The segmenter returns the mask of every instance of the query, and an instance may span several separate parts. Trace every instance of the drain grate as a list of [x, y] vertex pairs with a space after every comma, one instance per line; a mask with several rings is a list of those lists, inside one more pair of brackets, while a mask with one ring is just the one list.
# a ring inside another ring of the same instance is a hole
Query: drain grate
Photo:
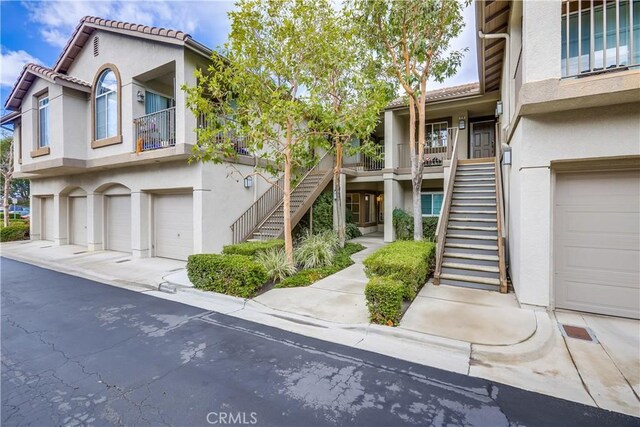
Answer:
[[592, 331], [588, 328], [563, 324], [559, 324], [560, 329], [563, 335], [566, 337], [588, 341], [596, 343], [598, 342], [595, 336]]
[[121, 260], [115, 261], [115, 263], [122, 263], [131, 261], [131, 259], [125, 259]]

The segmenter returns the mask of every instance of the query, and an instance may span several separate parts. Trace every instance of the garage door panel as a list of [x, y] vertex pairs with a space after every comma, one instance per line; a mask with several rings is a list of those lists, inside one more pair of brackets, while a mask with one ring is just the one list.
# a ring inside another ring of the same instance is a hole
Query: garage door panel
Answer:
[[107, 225], [106, 229], [107, 241], [107, 248], [114, 251], [131, 252], [131, 203], [130, 196], [126, 195], [121, 195], [117, 196], [107, 196]]
[[590, 312], [604, 313], [626, 317], [637, 317], [638, 310], [637, 297], [637, 292], [631, 288], [627, 288], [611, 289], [603, 286], [599, 283], [595, 284], [578, 281], [567, 280], [564, 290], [564, 300], [574, 309]]
[[41, 238], [44, 240], [53, 240], [54, 234], [54, 210], [53, 197], [45, 197], [47, 198], [42, 198], [41, 211], [42, 220], [41, 224], [42, 228], [41, 233]]
[[596, 172], [557, 175], [554, 220], [554, 254], [556, 307], [566, 308], [638, 318], [640, 314], [640, 171]]
[[186, 260], [188, 256], [193, 253], [193, 199], [191, 194], [174, 194], [158, 195], [154, 196], [154, 222], [155, 256], [176, 259]]
[[86, 197], [71, 197], [69, 200], [70, 224], [70, 244], [83, 245], [83, 246], [87, 244], [87, 208]]

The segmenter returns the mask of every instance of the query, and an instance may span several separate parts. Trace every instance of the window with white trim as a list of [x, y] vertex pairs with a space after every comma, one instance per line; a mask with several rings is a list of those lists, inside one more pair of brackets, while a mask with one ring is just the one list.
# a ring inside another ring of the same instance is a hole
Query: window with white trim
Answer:
[[441, 211], [444, 196], [444, 192], [422, 192], [421, 195], [421, 200], [422, 216], [424, 217], [439, 216]]
[[118, 82], [115, 73], [110, 69], [105, 69], [100, 76], [97, 82], [97, 86], [95, 96], [95, 139], [98, 140], [116, 136], [117, 132], [118, 117], [117, 98]]
[[448, 122], [444, 121], [445, 122], [438, 122], [430, 123], [426, 124], [426, 142], [427, 146], [432, 147], [446, 147], [448, 142]]
[[49, 99], [47, 95], [38, 99], [38, 148], [43, 148], [49, 146]]

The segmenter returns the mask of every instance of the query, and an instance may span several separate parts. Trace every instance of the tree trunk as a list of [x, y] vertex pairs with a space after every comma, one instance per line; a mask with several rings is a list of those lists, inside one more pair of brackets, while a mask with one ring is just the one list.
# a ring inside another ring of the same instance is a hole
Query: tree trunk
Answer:
[[4, 227], [8, 227], [9, 225], [9, 198], [10, 180], [6, 176], [4, 180], [3, 197], [4, 195], [3, 202], [3, 221]]
[[409, 141], [411, 157], [412, 194], [412, 199], [414, 226], [414, 240], [422, 240], [423, 235], [422, 230], [421, 188], [422, 180], [422, 169], [420, 166], [420, 157], [417, 148], [415, 133], [416, 127], [416, 110], [415, 100], [412, 95], [409, 98], [409, 121], [410, 125], [409, 132]]
[[423, 240], [422, 208], [421, 205], [421, 192], [425, 157], [424, 153], [425, 149], [426, 136], [425, 113], [425, 97], [426, 85], [421, 85], [421, 93], [418, 99], [418, 103], [417, 107], [418, 113], [418, 139], [417, 144], [416, 167], [414, 171], [412, 168], [412, 181], [414, 210], [414, 240]]
[[345, 213], [341, 195], [342, 190], [340, 177], [343, 161], [343, 146], [340, 137], [335, 137], [335, 162], [333, 174], [333, 207], [334, 229], [338, 237], [339, 243], [341, 247], [344, 247], [346, 238], [345, 219]]
[[286, 257], [289, 264], [294, 265], [292, 232], [291, 215], [291, 188], [292, 168], [291, 155], [292, 133], [292, 124], [291, 120], [287, 120], [287, 132], [284, 153], [285, 157], [284, 172], [283, 206], [284, 236]]

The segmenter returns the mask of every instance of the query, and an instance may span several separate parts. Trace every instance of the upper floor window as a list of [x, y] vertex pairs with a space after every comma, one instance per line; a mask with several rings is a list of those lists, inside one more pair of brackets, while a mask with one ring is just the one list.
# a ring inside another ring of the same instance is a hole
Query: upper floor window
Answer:
[[38, 99], [38, 148], [49, 147], [49, 99], [47, 95]]
[[98, 140], [116, 136], [118, 128], [118, 108], [117, 101], [118, 81], [114, 72], [110, 69], [105, 69], [98, 79], [95, 94], [95, 139]]
[[430, 147], [446, 147], [448, 140], [448, 122], [444, 121], [445, 122], [438, 122], [430, 123], [426, 124], [426, 145]]
[[600, 0], [588, 1], [564, 0], [562, 11], [562, 76], [564, 77], [631, 66], [640, 64], [640, 1], [618, 0]]

